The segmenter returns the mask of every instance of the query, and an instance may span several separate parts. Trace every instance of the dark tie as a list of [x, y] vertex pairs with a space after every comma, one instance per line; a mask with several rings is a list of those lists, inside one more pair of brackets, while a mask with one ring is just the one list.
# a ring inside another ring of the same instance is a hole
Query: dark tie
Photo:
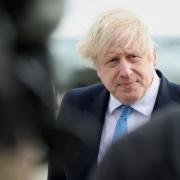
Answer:
[[127, 132], [127, 119], [129, 115], [133, 112], [133, 108], [131, 106], [127, 105], [121, 105], [121, 111], [120, 116], [117, 122], [114, 133], [113, 140], [115, 140], [120, 137]]

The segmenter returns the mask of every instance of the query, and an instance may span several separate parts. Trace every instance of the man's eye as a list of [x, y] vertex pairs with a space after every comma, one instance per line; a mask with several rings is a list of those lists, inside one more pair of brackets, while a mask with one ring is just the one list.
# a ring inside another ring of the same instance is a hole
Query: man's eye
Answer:
[[135, 55], [128, 55], [127, 58], [129, 61], [134, 62], [138, 62], [141, 58], [139, 56]]
[[118, 64], [119, 60], [118, 56], [117, 58], [115, 57], [110, 59], [106, 62], [106, 65], [109, 67], [114, 67]]
[[109, 62], [111, 63], [119, 61], [119, 59], [115, 57], [116, 58], [112, 58]]
[[137, 56], [135, 55], [128, 55], [129, 60], [130, 59], [137, 58]]

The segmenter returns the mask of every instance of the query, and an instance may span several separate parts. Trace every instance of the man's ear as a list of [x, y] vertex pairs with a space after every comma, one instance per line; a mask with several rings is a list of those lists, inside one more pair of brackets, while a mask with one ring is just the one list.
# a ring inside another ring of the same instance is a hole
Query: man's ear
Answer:
[[98, 64], [94, 64], [95, 69], [98, 77], [100, 78], [100, 70]]
[[98, 68], [96, 68], [96, 72], [98, 77], [100, 78], [100, 73]]
[[154, 48], [153, 52], [153, 56], [154, 62], [153, 61], [155, 67], [156, 65], [156, 49]]

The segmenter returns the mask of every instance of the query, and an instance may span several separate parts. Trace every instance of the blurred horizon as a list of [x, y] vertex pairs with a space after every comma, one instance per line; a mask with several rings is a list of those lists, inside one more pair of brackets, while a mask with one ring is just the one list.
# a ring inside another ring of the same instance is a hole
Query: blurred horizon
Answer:
[[[53, 59], [53, 67], [55, 78], [56, 76], [57, 85], [60, 85], [63, 90], [71, 89], [71, 88], [83, 86], [91, 84], [97, 81], [96, 72], [93, 70], [88, 68], [88, 61], [83, 59], [80, 57], [76, 48], [76, 45], [79, 39], [70, 37], [68, 38], [60, 39], [56, 39], [52, 38], [49, 45], [50, 49]], [[157, 61], [156, 68], [158, 69], [170, 80], [177, 83], [180, 83], [180, 73], [179, 69], [180, 65], [179, 58], [180, 60], [180, 52], [179, 54], [180, 46], [180, 36], [173, 36], [169, 37], [163, 36], [158, 36], [153, 38], [157, 44], [156, 50], [157, 54]]]

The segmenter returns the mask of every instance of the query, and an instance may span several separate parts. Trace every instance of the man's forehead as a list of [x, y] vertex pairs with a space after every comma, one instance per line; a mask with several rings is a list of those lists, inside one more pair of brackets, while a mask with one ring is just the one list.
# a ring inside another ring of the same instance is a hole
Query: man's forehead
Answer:
[[129, 47], [127, 47], [111, 46], [107, 48], [106, 54], [112, 55], [110, 54], [117, 54], [115, 53], [120, 54], [141, 54], [141, 50], [137, 48]]
[[122, 49], [135, 49], [137, 42], [132, 38], [134, 37], [128, 36], [126, 33], [125, 35], [121, 35], [112, 37], [109, 41], [107, 49], [121, 48]]

